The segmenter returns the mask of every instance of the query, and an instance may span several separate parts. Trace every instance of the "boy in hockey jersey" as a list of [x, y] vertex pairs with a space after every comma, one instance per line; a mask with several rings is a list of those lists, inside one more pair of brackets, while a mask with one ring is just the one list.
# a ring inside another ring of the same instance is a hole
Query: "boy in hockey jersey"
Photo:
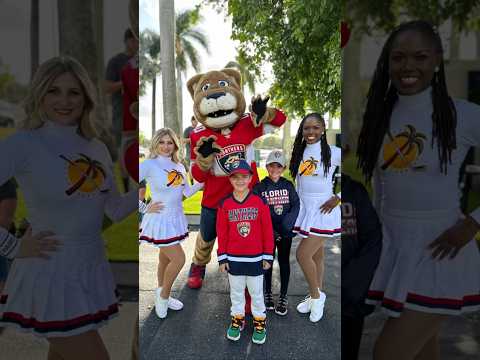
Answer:
[[248, 186], [252, 178], [253, 171], [245, 160], [239, 160], [233, 164], [229, 179], [234, 189], [233, 193], [221, 201], [218, 210], [216, 227], [218, 239], [218, 259], [221, 272], [228, 272], [230, 288], [231, 308], [231, 324], [227, 331], [227, 338], [236, 342], [240, 337], [240, 332], [243, 328], [245, 321], [245, 288], [247, 287], [251, 297], [251, 305], [254, 327], [252, 341], [257, 344], [264, 344], [266, 337], [265, 324], [266, 320], [265, 307], [263, 295], [263, 270], [269, 269], [273, 260], [273, 234], [269, 208], [262, 198], [250, 192]]
[[280, 278], [281, 282], [280, 295], [276, 307], [273, 301], [272, 290], [272, 268], [266, 271], [265, 276], [265, 304], [267, 310], [275, 310], [275, 313], [283, 316], [287, 314], [287, 293], [290, 274], [290, 253], [292, 242], [292, 238], [296, 235], [292, 232], [300, 207], [300, 200], [293, 184], [282, 176], [286, 166], [286, 161], [282, 152], [278, 150], [273, 150], [267, 157], [266, 164], [268, 175], [259, 183], [255, 185], [253, 191], [264, 199], [270, 207], [270, 212], [273, 225], [275, 243], [275, 247], [278, 252], [278, 261], [280, 269]]

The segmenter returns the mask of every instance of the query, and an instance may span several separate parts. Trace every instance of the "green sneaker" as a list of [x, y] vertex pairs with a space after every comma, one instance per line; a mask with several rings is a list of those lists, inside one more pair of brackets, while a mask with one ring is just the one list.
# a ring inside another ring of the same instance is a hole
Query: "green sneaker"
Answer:
[[254, 317], [253, 324], [254, 322], [254, 329], [252, 337], [252, 342], [257, 344], [261, 344], [265, 343], [266, 337], [266, 330], [265, 328], [266, 318], [258, 318]]
[[229, 340], [236, 341], [240, 339], [241, 333], [239, 333], [243, 330], [245, 321], [244, 316], [236, 315], [237, 316], [232, 316], [231, 320], [231, 324], [228, 329], [227, 332], [227, 337]]

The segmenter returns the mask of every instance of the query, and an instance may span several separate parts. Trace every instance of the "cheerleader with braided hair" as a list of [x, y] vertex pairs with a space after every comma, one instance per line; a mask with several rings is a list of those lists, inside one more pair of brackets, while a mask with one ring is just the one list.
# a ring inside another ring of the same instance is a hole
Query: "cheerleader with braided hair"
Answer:
[[453, 99], [449, 96], [445, 79], [442, 42], [434, 27], [426, 21], [411, 21], [399, 25], [389, 36], [380, 55], [369, 92], [357, 149], [358, 165], [367, 181], [373, 179], [375, 204], [383, 226], [383, 246], [380, 261], [367, 297], [368, 303], [381, 305], [389, 316], [375, 345], [374, 359], [435, 359], [439, 357], [438, 336], [441, 323], [446, 316], [480, 309], [480, 254], [473, 238], [480, 228], [480, 208], [469, 214], [461, 214], [457, 183], [460, 167], [470, 147], [480, 145], [480, 107], [466, 101]]
[[296, 181], [297, 191], [301, 201], [300, 211], [295, 224], [294, 231], [303, 238], [298, 247], [296, 255], [309, 287], [309, 295], [296, 308], [301, 313], [310, 313], [310, 321], [317, 322], [322, 318], [326, 295], [321, 291], [323, 283], [324, 257], [324, 243], [327, 239], [341, 234], [341, 214], [339, 204], [339, 197], [333, 193], [333, 185], [332, 178], [336, 168], [341, 165], [341, 151], [338, 147], [329, 145], [326, 138], [325, 121], [319, 113], [312, 113], [305, 116], [300, 124], [295, 140], [289, 168], [292, 176]]

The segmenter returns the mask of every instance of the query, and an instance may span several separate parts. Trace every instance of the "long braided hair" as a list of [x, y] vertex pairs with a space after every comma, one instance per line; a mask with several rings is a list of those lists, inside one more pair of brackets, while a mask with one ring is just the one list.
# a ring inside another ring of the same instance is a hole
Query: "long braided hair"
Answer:
[[432, 25], [425, 21], [417, 20], [400, 24], [389, 36], [380, 55], [367, 97], [367, 103], [364, 115], [362, 128], [359, 136], [357, 149], [358, 161], [357, 166], [362, 172], [366, 180], [370, 182], [385, 135], [389, 128], [391, 115], [395, 104], [398, 99], [397, 91], [390, 81], [389, 72], [389, 57], [393, 42], [397, 35], [405, 31], [417, 31], [431, 40], [442, 59], [438, 68], [435, 72], [431, 83], [433, 111], [432, 116], [432, 149], [436, 138], [440, 165], [440, 172], [447, 174], [447, 163], [451, 163], [451, 151], [456, 148], [456, 126], [457, 120], [455, 106], [448, 93], [445, 78], [445, 72], [443, 58], [443, 50], [441, 38]]
[[[325, 129], [325, 122], [321, 114], [317, 113], [310, 113], [305, 116], [302, 120], [299, 126], [295, 139], [291, 158], [289, 167], [292, 178], [295, 178], [298, 172], [299, 166], [301, 161], [302, 161], [304, 150], [306, 147], [306, 142], [303, 136], [303, 128], [305, 121], [309, 118], [314, 118], [323, 124]], [[323, 134], [322, 134], [320, 139], [321, 147], [321, 157], [324, 171], [324, 175], [327, 176], [329, 169], [331, 165], [331, 151], [327, 141], [326, 132], [326, 128]]]

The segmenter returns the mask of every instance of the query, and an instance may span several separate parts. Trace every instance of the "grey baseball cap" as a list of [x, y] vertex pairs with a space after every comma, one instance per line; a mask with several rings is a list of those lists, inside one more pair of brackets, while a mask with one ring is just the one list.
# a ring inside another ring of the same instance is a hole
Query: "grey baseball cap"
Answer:
[[278, 163], [283, 167], [285, 167], [286, 161], [285, 157], [282, 152], [283, 151], [277, 150], [272, 150], [274, 151], [270, 152], [266, 160], [266, 165], [273, 163]]

